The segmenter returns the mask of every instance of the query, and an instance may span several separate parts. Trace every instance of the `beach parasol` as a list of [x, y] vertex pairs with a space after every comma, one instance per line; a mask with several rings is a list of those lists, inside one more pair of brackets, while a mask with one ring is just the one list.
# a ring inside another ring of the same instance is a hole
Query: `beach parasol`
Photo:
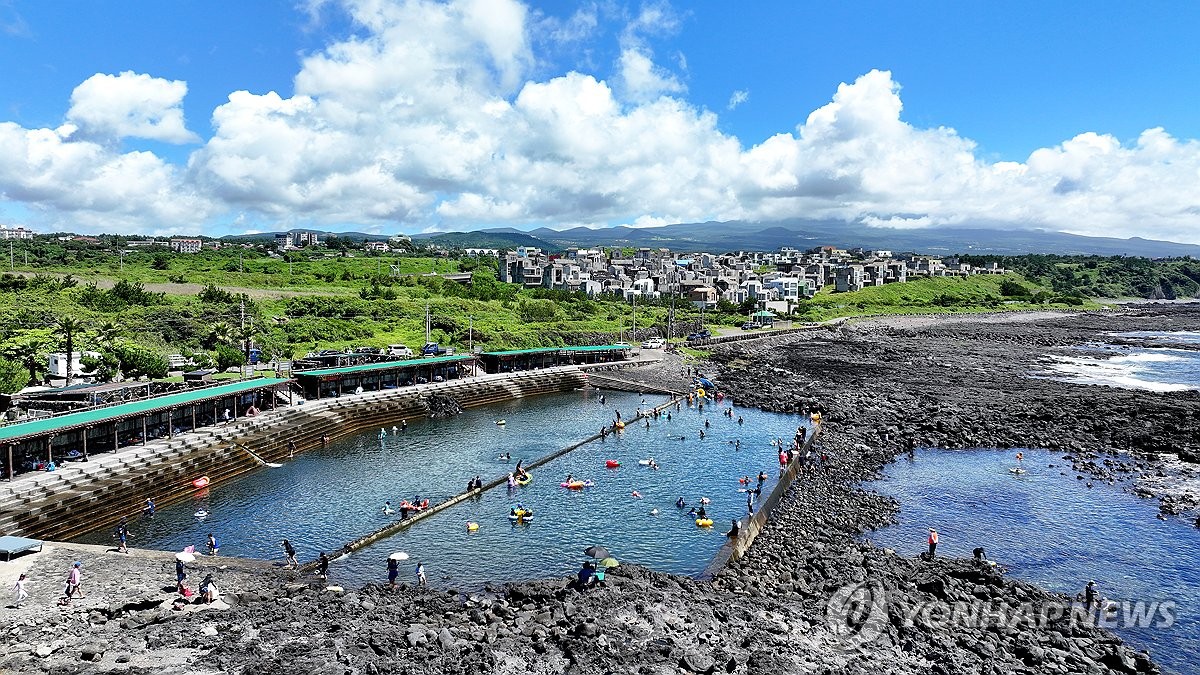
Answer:
[[186, 563], [190, 563], [196, 560], [195, 554], [190, 552], [180, 552], [175, 554], [175, 558], [180, 561]]
[[606, 557], [598, 562], [598, 566], [605, 568], [614, 568], [619, 566], [619, 562], [614, 558], [610, 557]]
[[389, 557], [389, 559], [401, 561], [406, 560], [410, 557], [407, 553], [400, 551], [402, 552], [398, 552], [392, 553]]
[[584, 555], [594, 558], [602, 559], [603, 558], [607, 558], [611, 555], [605, 547], [593, 545], [584, 550]]

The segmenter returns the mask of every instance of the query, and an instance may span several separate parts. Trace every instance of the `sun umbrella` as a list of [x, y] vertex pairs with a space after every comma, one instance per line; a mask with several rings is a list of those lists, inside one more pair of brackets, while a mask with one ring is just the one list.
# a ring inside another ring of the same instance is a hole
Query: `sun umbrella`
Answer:
[[189, 552], [180, 552], [175, 555], [175, 558], [180, 561], [185, 563], [189, 563], [194, 562], [196, 558], [194, 554]]
[[601, 559], [609, 557], [609, 553], [607, 549], [601, 546], [590, 546], [584, 550], [584, 554], [590, 557]]
[[606, 568], [614, 568], [619, 566], [619, 562], [614, 558], [610, 557], [606, 557], [598, 562], [598, 566]]
[[395, 552], [389, 556], [389, 559], [401, 561], [409, 558], [408, 554], [404, 552]]

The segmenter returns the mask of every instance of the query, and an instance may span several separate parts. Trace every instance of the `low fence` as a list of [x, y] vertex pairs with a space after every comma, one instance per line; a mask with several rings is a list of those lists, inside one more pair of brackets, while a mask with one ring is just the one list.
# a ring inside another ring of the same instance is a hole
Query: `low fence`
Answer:
[[803, 466], [804, 456], [812, 447], [821, 429], [819, 422], [813, 432], [804, 443], [783, 472], [779, 480], [766, 499], [760, 502], [757, 511], [742, 524], [737, 537], [729, 537], [706, 568], [701, 573], [698, 578], [704, 580], [710, 580], [731, 561], [739, 560], [750, 547], [769, 520], [771, 513], [793, 485]]

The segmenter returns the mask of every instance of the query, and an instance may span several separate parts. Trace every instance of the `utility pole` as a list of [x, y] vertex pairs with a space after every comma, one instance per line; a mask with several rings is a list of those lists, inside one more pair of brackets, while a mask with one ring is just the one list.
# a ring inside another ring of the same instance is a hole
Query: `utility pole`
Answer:
[[239, 273], [243, 273], [243, 251], [239, 250]]
[[13, 243], [10, 239], [10, 271], [15, 271], [15, 265], [13, 247]]
[[469, 352], [474, 355], [473, 344], [473, 316], [469, 316], [469, 331], [468, 335], [469, 339]]
[[431, 343], [431, 323], [430, 306], [428, 302], [426, 306], [425, 325], [425, 343], [427, 344]]

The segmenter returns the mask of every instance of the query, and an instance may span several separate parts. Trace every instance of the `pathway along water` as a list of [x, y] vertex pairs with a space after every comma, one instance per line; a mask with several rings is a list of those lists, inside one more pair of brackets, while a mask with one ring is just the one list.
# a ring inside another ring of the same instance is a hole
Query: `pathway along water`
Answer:
[[1009, 568], [1012, 575], [1051, 590], [1075, 596], [1089, 580], [1095, 580], [1103, 596], [1113, 600], [1174, 601], [1175, 624], [1136, 628], [1114, 627], [1115, 632], [1135, 647], [1149, 649], [1156, 662], [1177, 673], [1194, 673], [1200, 661], [1200, 575], [1195, 566], [1200, 557], [1200, 531], [1178, 519], [1158, 521], [1156, 503], [1140, 499], [1116, 486], [1099, 483], [1089, 489], [1057, 452], [1024, 450], [1024, 475], [1011, 474], [1015, 451], [972, 450], [968, 451], [922, 450], [913, 461], [900, 457], [873, 486], [900, 502], [899, 523], [869, 535], [875, 543], [895, 548], [902, 555], [914, 555], [923, 550], [928, 526], [940, 530], [939, 556], [970, 557], [975, 546], [984, 546], [988, 557]]
[[[605, 544], [619, 559], [674, 573], [698, 574], [721, 545], [731, 520], [746, 514], [746, 501], [737, 478], [764, 470], [770, 475], [763, 494], [773, 487], [779, 462], [771, 438], [790, 439], [803, 418], [735, 406], [732, 418], [711, 402], [702, 410], [686, 407], [645, 427], [632, 425], [620, 435], [586, 445], [535, 470], [533, 483], [510, 494], [503, 486], [441, 512], [399, 534], [334, 562], [331, 575], [336, 582], [351, 585], [386, 579], [386, 557], [399, 549], [411, 554], [406, 575], [419, 557], [425, 564], [431, 583], [469, 589], [493, 582], [569, 574], [577, 568], [587, 545]], [[597, 432], [619, 410], [630, 419], [645, 398], [648, 406], [668, 401], [667, 396], [605, 392], [606, 403], [595, 390], [525, 399], [473, 409], [451, 419], [414, 421], [402, 432], [373, 430], [297, 456], [280, 468], [262, 470], [159, 510], [153, 519], [141, 518], [132, 525], [134, 547], [179, 550], [189, 544], [201, 549], [208, 532], [216, 533], [223, 555], [282, 560], [280, 541], [288, 537], [305, 561], [332, 550], [399, 517], [382, 513], [382, 504], [420, 495], [436, 504], [464, 490], [468, 480], [478, 474], [486, 480], [509, 472], [517, 459], [541, 457]], [[707, 509], [716, 522], [712, 528], [699, 528], [673, 505], [679, 495], [695, 506], [702, 495], [712, 499]], [[506, 516], [518, 500], [533, 508], [536, 517], [530, 524], [514, 526]], [[558, 486], [567, 474], [595, 481], [596, 486], [575, 492]], [[78, 540], [87, 543], [110, 543], [111, 531], [92, 532]], [[656, 471], [637, 462], [653, 456], [662, 468]], [[467, 521], [480, 523], [479, 531], [467, 533]], [[604, 468], [607, 459], [619, 460], [619, 469]], [[192, 515], [201, 508], [210, 514], [202, 521]], [[504, 452], [512, 453], [511, 463], [495, 459]]]

